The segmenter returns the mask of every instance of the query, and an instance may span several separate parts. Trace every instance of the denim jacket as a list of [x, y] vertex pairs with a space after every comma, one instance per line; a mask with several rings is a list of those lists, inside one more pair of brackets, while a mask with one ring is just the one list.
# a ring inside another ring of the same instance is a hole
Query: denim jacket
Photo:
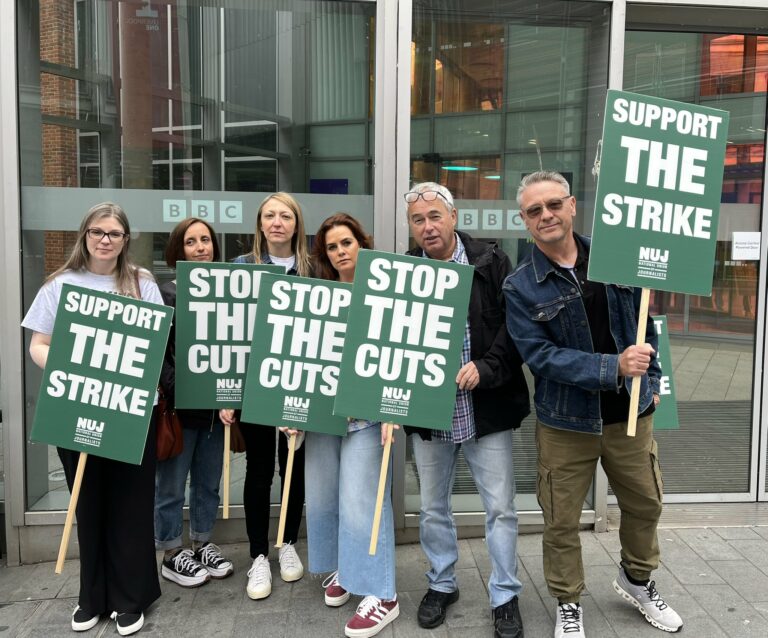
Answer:
[[[559, 271], [534, 244], [531, 256], [523, 260], [512, 274], [506, 278], [503, 288], [506, 301], [507, 327], [520, 353], [535, 376], [535, 403], [538, 419], [546, 425], [562, 429], [601, 435], [600, 391], [631, 391], [631, 383], [625, 384], [618, 373], [619, 354], [603, 354], [594, 352], [586, 311], [579, 288], [571, 277]], [[641, 289], [606, 283], [609, 328], [619, 353], [636, 342]], [[651, 365], [641, 381], [639, 414], [648, 408], [659, 389], [660, 369], [656, 358], [652, 357]], [[648, 320], [645, 341], [657, 351], [657, 340], [653, 322]], [[589, 251], [590, 238], [574, 235]]]

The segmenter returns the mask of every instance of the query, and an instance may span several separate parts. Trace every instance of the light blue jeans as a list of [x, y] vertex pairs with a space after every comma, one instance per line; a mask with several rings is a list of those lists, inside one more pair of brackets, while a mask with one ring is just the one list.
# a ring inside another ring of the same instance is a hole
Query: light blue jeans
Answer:
[[395, 595], [395, 555], [393, 518], [391, 502], [392, 467], [390, 462], [376, 553], [373, 557], [368, 553], [383, 450], [380, 442], [381, 428], [376, 425], [350, 434], [345, 437], [307, 432], [305, 459], [306, 508], [309, 566], [311, 573], [323, 573], [338, 570], [340, 586], [353, 594], [364, 596], [372, 595], [390, 601]]
[[516, 547], [518, 531], [518, 519], [514, 503], [515, 489], [512, 450], [512, 429], [491, 434], [459, 444], [443, 441], [425, 441], [417, 434], [412, 435], [413, 450], [419, 476], [421, 504], [420, 517], [420, 542], [431, 568], [426, 574], [430, 588], [447, 594], [458, 588], [454, 566], [458, 559], [458, 548], [455, 523], [452, 515], [451, 498], [459, 449], [461, 447], [482, 500], [486, 515], [486, 541], [492, 566], [489, 583], [490, 603], [492, 608], [499, 607], [520, 594], [522, 586], [517, 576], [517, 564]]
[[219, 487], [222, 473], [223, 457], [224, 426], [216, 419], [211, 428], [182, 428], [184, 441], [182, 454], [157, 463], [155, 486], [155, 545], [157, 550], [166, 550], [180, 547], [182, 543], [183, 515], [186, 479], [190, 475], [189, 497], [190, 515], [190, 539], [202, 543], [209, 541], [216, 518], [219, 502]]

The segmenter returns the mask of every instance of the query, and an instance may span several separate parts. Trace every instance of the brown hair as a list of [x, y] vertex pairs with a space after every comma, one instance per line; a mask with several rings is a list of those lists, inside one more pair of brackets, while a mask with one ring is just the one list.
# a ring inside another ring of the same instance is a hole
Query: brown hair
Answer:
[[351, 231], [361, 248], [369, 249], [373, 248], [373, 240], [365, 231], [359, 221], [347, 213], [340, 212], [334, 214], [323, 221], [315, 236], [312, 254], [315, 276], [319, 278], [330, 280], [339, 280], [339, 274], [331, 264], [326, 252], [326, 235], [333, 228], [337, 226], [346, 226]]
[[267, 250], [267, 241], [261, 228], [260, 220], [263, 209], [270, 200], [275, 199], [288, 207], [294, 214], [296, 221], [295, 233], [291, 239], [291, 249], [295, 259], [297, 273], [301, 276], [309, 276], [311, 272], [310, 261], [302, 212], [299, 204], [294, 197], [285, 192], [277, 192], [264, 199], [259, 207], [257, 214], [253, 248], [251, 253], [254, 263], [262, 263], [261, 255]]
[[122, 250], [118, 256], [114, 275], [115, 279], [117, 292], [122, 294], [141, 298], [140, 290], [137, 290], [136, 272], [139, 276], [155, 281], [150, 272], [139, 267], [131, 261], [128, 254], [130, 235], [130, 226], [127, 216], [120, 206], [111, 202], [104, 202], [94, 205], [82, 220], [74, 246], [65, 264], [47, 277], [46, 282], [53, 280], [59, 275], [66, 271], [76, 271], [87, 270], [90, 258], [86, 243], [87, 232], [94, 222], [107, 217], [113, 217], [122, 227], [125, 234]]
[[218, 240], [214, 229], [209, 223], [201, 219], [195, 217], [191, 217], [183, 220], [174, 227], [169, 236], [165, 252], [165, 257], [167, 265], [171, 268], [176, 268], [176, 261], [185, 261], [184, 250], [184, 238], [187, 231], [191, 226], [197, 223], [201, 223], [208, 229], [213, 246], [213, 262], [219, 262], [221, 255]]

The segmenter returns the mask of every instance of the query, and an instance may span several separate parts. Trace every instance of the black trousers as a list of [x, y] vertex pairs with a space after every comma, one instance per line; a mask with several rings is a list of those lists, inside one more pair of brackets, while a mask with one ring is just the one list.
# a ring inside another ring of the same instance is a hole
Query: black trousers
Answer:
[[[275, 439], [277, 439], [279, 474], [281, 478], [281, 494], [284, 483], [288, 452], [287, 438], [276, 427], [242, 423], [240, 428], [246, 445], [246, 472], [244, 486], [243, 500], [247, 532], [250, 543], [250, 553], [252, 558], [269, 555], [269, 545], [268, 538], [270, 515], [270, 495], [275, 463]], [[295, 452], [284, 536], [284, 542], [297, 542], [304, 501], [304, 445]]]
[[[88, 455], [76, 510], [77, 530], [80, 553], [80, 589], [78, 605], [91, 615], [110, 613], [116, 611], [122, 613], [141, 613], [160, 596], [154, 541], [154, 490], [156, 459], [155, 411], [154, 410], [141, 466]], [[79, 457], [79, 452], [57, 448], [70, 492], [73, 485]]]

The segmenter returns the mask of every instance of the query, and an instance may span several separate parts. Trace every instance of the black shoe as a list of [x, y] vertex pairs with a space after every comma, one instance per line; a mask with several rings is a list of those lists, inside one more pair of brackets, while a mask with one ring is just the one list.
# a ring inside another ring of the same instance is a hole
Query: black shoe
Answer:
[[110, 617], [116, 621], [117, 629], [120, 636], [126, 636], [131, 635], [137, 632], [143, 627], [144, 621], [143, 613], [123, 613], [113, 612]]
[[522, 620], [520, 614], [518, 604], [518, 598], [514, 597], [509, 601], [493, 610], [494, 624], [494, 638], [523, 638], [524, 636]]
[[429, 629], [434, 628], [442, 624], [445, 620], [447, 607], [456, 602], [459, 598], [459, 593], [458, 589], [449, 593], [440, 592], [430, 589], [423, 598], [419, 606], [417, 617], [418, 623], [420, 627]]

